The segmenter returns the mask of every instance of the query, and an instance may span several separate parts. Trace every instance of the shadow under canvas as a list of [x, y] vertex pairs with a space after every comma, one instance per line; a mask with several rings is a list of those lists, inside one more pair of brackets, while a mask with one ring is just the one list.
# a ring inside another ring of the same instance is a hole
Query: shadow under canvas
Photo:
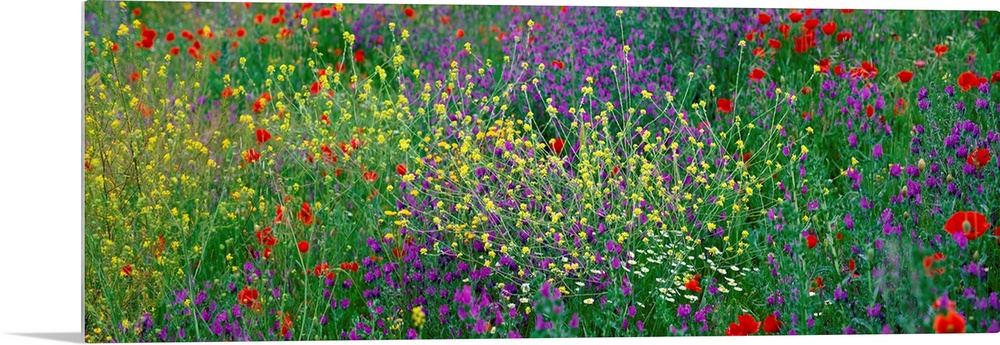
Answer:
[[10, 333], [14, 335], [42, 339], [58, 341], [62, 342], [79, 343], [83, 341], [83, 334], [79, 332], [40, 332], [36, 333]]

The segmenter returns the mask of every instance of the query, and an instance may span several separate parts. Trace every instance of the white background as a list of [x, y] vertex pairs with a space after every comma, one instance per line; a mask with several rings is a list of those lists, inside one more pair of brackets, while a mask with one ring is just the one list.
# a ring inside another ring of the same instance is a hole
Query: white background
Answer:
[[[82, 83], [82, 3], [78, 1], [40, 1], [14, 0], [0, 6], [0, 60], [0, 163], [0, 316], [0, 344], [38, 344], [56, 341], [82, 341]], [[863, 8], [874, 6], [887, 9], [1000, 10], [1000, 3], [993, 1], [951, 0], [947, 1], [818, 1], [814, 0], [690, 1], [591, 0], [585, 1], [463, 0], [413, 1], [408, 3], [465, 4], [726, 7], [799, 8]], [[798, 343], [823, 344], [894, 342], [950, 342], [997, 343], [1000, 336], [979, 334], [959, 336], [924, 335], [877, 336], [751, 337], [739, 340], [750, 344]], [[666, 341], [688, 344], [713, 344], [730, 343], [734, 340], [718, 337], [628, 339], [645, 344], [654, 344]], [[524, 340], [526, 344], [557, 344], [558, 340]], [[597, 344], [609, 340], [595, 339], [573, 339], [581, 344]], [[462, 341], [466, 343], [513, 343], [509, 341]], [[382, 3], [401, 3], [389, 0]]]

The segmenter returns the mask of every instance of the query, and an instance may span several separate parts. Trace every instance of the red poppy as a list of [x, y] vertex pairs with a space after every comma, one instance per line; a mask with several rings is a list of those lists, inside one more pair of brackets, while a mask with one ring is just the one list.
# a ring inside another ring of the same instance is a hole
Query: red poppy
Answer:
[[803, 20], [803, 15], [802, 13], [797, 11], [792, 11], [788, 16], [789, 20], [790, 20], [794, 23], [798, 23], [802, 18]]
[[272, 247], [265, 247], [263, 254], [264, 259], [269, 259], [272, 251], [271, 248]]
[[703, 290], [700, 286], [700, 275], [696, 275], [684, 284], [685, 288], [695, 293], [699, 293]]
[[139, 8], [134, 8], [132, 12], [133, 16], [138, 17], [141, 13], [141, 9]]
[[926, 256], [923, 261], [923, 265], [925, 272], [925, 276], [931, 277], [945, 273], [944, 272], [944, 268], [934, 268], [932, 267], [934, 263], [945, 259], [944, 253], [939, 252], [931, 256]]
[[754, 68], [749, 75], [749, 78], [754, 81], [758, 82], [763, 78], [766, 76], [766, 72], [758, 68]]
[[933, 325], [936, 333], [965, 333], [966, 325], [966, 320], [953, 309], [949, 309], [947, 315], [938, 314], [935, 318]]
[[989, 81], [991, 83], [1000, 82], [1000, 71], [995, 71], [992, 75]]
[[722, 98], [718, 98], [720, 99], [717, 99], [717, 111], [725, 113], [729, 113], [733, 110], [733, 106], [731, 101], [727, 99]]
[[980, 148], [971, 153], [967, 154], [967, 164], [971, 165], [977, 169], [982, 169], [991, 160], [991, 156], [989, 150], [985, 148]]
[[556, 138], [550, 141], [550, 147], [557, 155], [561, 154], [565, 144], [564, 140], [560, 138]]
[[392, 252], [395, 258], [400, 258], [405, 254], [403, 249], [399, 247], [396, 247], [392, 249]]
[[948, 50], [948, 45], [939, 44], [934, 46], [934, 50], [935, 54], [939, 57], [946, 53]]
[[362, 63], [365, 61], [364, 50], [360, 49], [359, 49], [354, 52], [354, 56], [353, 58], [356, 63]]
[[818, 61], [818, 65], [820, 66], [820, 72], [823, 73], [828, 73], [829, 71], [830, 62], [830, 58], [825, 58]]
[[812, 93], [812, 88], [808, 86], [804, 86], [800, 91], [803, 95], [808, 95]]
[[874, 64], [868, 61], [863, 61], [860, 67], [854, 68], [850, 71], [851, 77], [864, 79], [875, 78], [877, 75], [878, 71]]
[[407, 166], [401, 163], [395, 167], [397, 174], [402, 176], [407, 174]]
[[[553, 67], [560, 70], [565, 68], [565, 64], [562, 61], [558, 60], [552, 60], [552, 63]], [[998, 73], [1000, 73], [999, 71]]]
[[236, 30], [236, 36], [241, 38], [245, 36], [246, 32], [246, 30], [242, 27], [241, 27]]
[[318, 264], [315, 266], [313, 271], [314, 275], [318, 277], [327, 274], [329, 271], [329, 264], [324, 262], [325, 263]]
[[359, 266], [357, 262], [345, 262], [340, 264], [340, 268], [343, 270], [348, 271], [358, 272]]
[[314, 221], [314, 217], [313, 213], [310, 208], [309, 204], [304, 202], [301, 206], [299, 211], [297, 215], [297, 219], [305, 225], [312, 225]]
[[283, 208], [281, 205], [277, 205], [276, 208], [276, 215], [274, 220], [274, 224], [278, 224], [282, 221], [283, 217]]
[[121, 268], [121, 275], [125, 277], [130, 277], [133, 271], [133, 268], [131, 264], [127, 264]]
[[789, 35], [791, 29], [789, 25], [784, 23], [783, 23], [779, 25], [778, 29], [781, 34], [787, 39]]
[[779, 41], [775, 39], [769, 39], [768, 42], [769, 46], [774, 49], [777, 50], [778, 48], [779, 50], [782, 45], [783, 44]]
[[731, 323], [725, 333], [728, 336], [744, 336], [756, 333], [760, 328], [760, 323], [755, 320], [751, 314], [744, 314], [738, 317], [738, 323]]
[[285, 20], [284, 19], [282, 16], [278, 15], [271, 17], [270, 22], [273, 25], [275, 25], [280, 23]]
[[165, 40], [166, 42], [170, 42], [174, 41], [176, 37], [174, 32], [172, 30], [165, 35]]
[[978, 87], [980, 83], [980, 78], [973, 73], [968, 71], [961, 73], [957, 80], [958, 85], [962, 88], [963, 91], [967, 91], [974, 87]]
[[836, 35], [836, 39], [837, 43], [842, 43], [846, 41], [851, 40], [853, 37], [852, 33], [847, 31], [841, 31]]
[[763, 328], [764, 332], [769, 333], [775, 333], [779, 332], [782, 325], [782, 321], [778, 320], [775, 314], [772, 314], [765, 318], [763, 324]]
[[263, 245], [268, 247], [273, 246], [277, 243], [277, 239], [272, 232], [272, 228], [268, 227], [261, 230], [256, 231], [256, 237], [259, 243]]
[[302, 253], [304, 253], [308, 252], [309, 248], [309, 243], [306, 241], [299, 241], [297, 245], [298, 250]]
[[253, 163], [260, 159], [261, 155], [261, 154], [254, 149], [250, 148], [243, 152], [242, 156], [244, 160], [248, 163]]
[[367, 182], [373, 182], [377, 180], [377, 173], [374, 171], [368, 171], [364, 173], [363, 174], [363, 179]]
[[765, 25], [769, 24], [771, 20], [771, 16], [765, 13], [760, 13], [758, 16], [758, 20], [760, 24]]
[[758, 57], [759, 58], [764, 58], [765, 56], [765, 52], [762, 47], [757, 47], [752, 51], [753, 55]]
[[256, 136], [257, 144], [260, 145], [267, 142], [271, 137], [271, 135], [267, 130], [262, 128], [258, 128], [256, 131]]
[[874, 115], [874, 108], [872, 105], [868, 105], [866, 108], [866, 115], [869, 119], [870, 118]]
[[745, 164], [747, 162], [752, 158], [753, 154], [749, 152], [746, 152], [742, 154], [741, 159]]
[[944, 225], [944, 230], [950, 234], [954, 235], [960, 232], [964, 233], [968, 240], [973, 240], [985, 234], [988, 229], [991, 225], [983, 214], [973, 211], [958, 211], [949, 218]]
[[317, 95], [321, 89], [321, 84], [319, 81], [315, 81], [310, 87], [310, 93], [313, 95]]
[[134, 82], [140, 79], [141, 75], [141, 74], [137, 72], [133, 72], [130, 76], [130, 79], [133, 83]]
[[800, 54], [805, 53], [811, 48], [816, 45], [815, 38], [815, 34], [811, 31], [799, 36], [794, 37], [794, 44], [793, 51]]
[[818, 26], [820, 22], [819, 19], [815, 18], [810, 18], [802, 25], [808, 30], [813, 30]]
[[813, 234], [809, 234], [806, 238], [806, 240], [807, 248], [811, 249], [815, 247], [818, 243], [818, 237]]
[[464, 37], [464, 30], [462, 29], [457, 29], [456, 33], [456, 37], [460, 38]]
[[253, 309], [259, 308], [259, 294], [257, 290], [249, 288], [249, 286], [245, 286], [237, 295], [238, 303], [252, 308]]
[[821, 28], [822, 32], [828, 36], [833, 34], [836, 32], [837, 26], [835, 22], [831, 21], [824, 24]]
[[406, 7], [403, 12], [404, 12], [404, 15], [409, 18], [413, 18], [415, 14], [414, 8]]

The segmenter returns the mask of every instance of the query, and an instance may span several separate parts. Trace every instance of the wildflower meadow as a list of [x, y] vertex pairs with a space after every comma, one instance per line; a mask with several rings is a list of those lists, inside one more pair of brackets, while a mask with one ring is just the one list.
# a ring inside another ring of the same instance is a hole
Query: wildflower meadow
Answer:
[[84, 320], [86, 342], [144, 342], [486, 338], [995, 333], [1000, 329], [1000, 186], [1000, 12], [819, 9], [459, 6], [376, 4], [118, 2], [88, 0], [84, 8]]

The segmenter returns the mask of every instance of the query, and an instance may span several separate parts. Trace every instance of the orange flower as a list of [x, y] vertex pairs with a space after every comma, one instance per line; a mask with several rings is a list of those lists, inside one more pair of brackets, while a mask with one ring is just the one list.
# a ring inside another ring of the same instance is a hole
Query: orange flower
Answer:
[[305, 225], [312, 225], [314, 221], [314, 217], [313, 213], [310, 209], [309, 204], [304, 202], [301, 207], [297, 215], [298, 220], [302, 222]]
[[932, 267], [934, 263], [945, 259], [944, 253], [939, 252], [931, 256], [926, 256], [923, 261], [923, 265], [925, 272], [925, 276], [931, 277], [942, 274], [944, 272], [944, 268], [934, 268]]
[[464, 37], [464, 30], [462, 29], [457, 29], [456, 33], [456, 37], [460, 38]]
[[934, 51], [936, 55], [936, 56], [940, 57], [948, 51], [948, 46], [941, 44], [939, 44], [934, 47]]
[[283, 217], [283, 209], [281, 205], [277, 205], [279, 206], [276, 206], [276, 216], [274, 220], [274, 224], [278, 224], [282, 221]]
[[820, 290], [824, 288], [823, 281], [822, 277], [818, 277], [814, 279], [814, 287], [810, 287], [810, 292], [812, 292], [816, 290]]
[[958, 211], [944, 224], [944, 230], [953, 235], [959, 232], [963, 232], [968, 240], [973, 240], [985, 234], [988, 229], [991, 225], [983, 214], [972, 211]]
[[946, 315], [939, 314], [935, 317], [934, 324], [935, 333], [965, 333], [966, 324], [966, 320], [953, 309], [950, 309]]
[[256, 233], [256, 237], [259, 243], [267, 247], [273, 246], [277, 243], [277, 239], [274, 236], [272, 232], [272, 228], [268, 227], [262, 230], [258, 230]]
[[257, 151], [256, 150], [251, 148], [243, 152], [242, 156], [244, 160], [248, 163], [253, 163], [259, 160], [261, 156], [261, 154]]
[[373, 182], [377, 180], [377, 173], [373, 171], [368, 171], [364, 173], [363, 174], [363, 179], [367, 182]]

